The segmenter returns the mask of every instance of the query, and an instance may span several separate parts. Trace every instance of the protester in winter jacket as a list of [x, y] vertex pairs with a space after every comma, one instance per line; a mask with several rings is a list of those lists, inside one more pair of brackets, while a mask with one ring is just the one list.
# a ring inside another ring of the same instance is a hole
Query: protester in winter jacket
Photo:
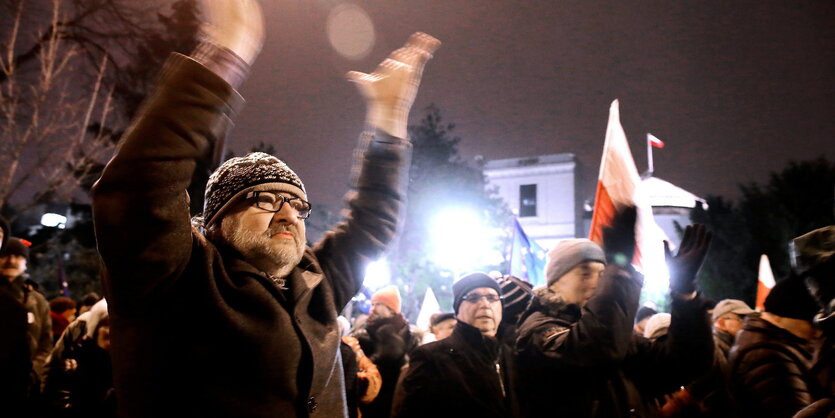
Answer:
[[108, 316], [104, 316], [96, 324], [91, 337], [78, 340], [73, 347], [66, 349], [63, 363], [49, 369], [44, 390], [44, 397], [50, 416], [61, 417], [99, 417], [103, 418], [116, 416], [116, 402], [112, 379], [112, 369], [110, 353], [110, 328]]
[[730, 391], [739, 416], [765, 418], [791, 417], [821, 396], [810, 372], [813, 360], [814, 340], [819, 333], [811, 322], [818, 310], [818, 306], [808, 293], [801, 278], [795, 276], [776, 282], [765, 301], [765, 311], [760, 315], [749, 315], [730, 352], [729, 360], [730, 380]]
[[43, 378], [45, 360], [53, 346], [52, 327], [48, 302], [39, 292], [30, 290], [24, 285], [25, 273], [28, 268], [29, 254], [28, 245], [18, 238], [10, 237], [0, 252], [0, 287], [5, 287], [5, 291], [25, 306], [27, 313], [28, 332], [27, 337], [32, 367], [32, 391], [39, 392], [40, 384]]
[[653, 416], [656, 412], [656, 397], [672, 392], [709, 367], [713, 350], [708, 319], [702, 302], [695, 292], [694, 278], [706, 252], [710, 236], [701, 225], [687, 228], [677, 256], [671, 260], [672, 321], [666, 338], [653, 342], [633, 333], [634, 316], [638, 308], [642, 277], [625, 262], [633, 257], [635, 210], [627, 208], [615, 217], [613, 227], [604, 234], [605, 252], [590, 240], [564, 240], [549, 252], [546, 268], [547, 287], [536, 289], [529, 309], [522, 317], [517, 344], [520, 364], [520, 402], [525, 416], [607, 417]]
[[398, 387], [392, 411], [392, 417], [429, 417], [433, 416], [454, 417], [509, 417], [518, 416], [515, 388], [516, 384], [515, 361], [512, 347], [503, 342], [508, 340], [500, 338], [502, 314], [501, 289], [496, 281], [484, 273], [471, 273], [453, 284], [453, 304], [458, 322], [452, 334], [447, 338], [421, 346], [412, 353], [408, 370]]
[[422, 336], [418, 331], [412, 328], [401, 312], [401, 300], [398, 288], [394, 286], [387, 286], [374, 293], [371, 298], [372, 308], [367, 320], [364, 325], [355, 331], [354, 336], [358, 341], [363, 351], [376, 366], [382, 378], [382, 385], [375, 399], [369, 403], [360, 405], [362, 416], [366, 418], [388, 417], [390, 413], [394, 391], [402, 369], [408, 362], [408, 356], [421, 342]]
[[418, 33], [370, 74], [349, 73], [367, 101], [369, 134], [364, 135], [346, 220], [312, 248], [306, 247], [305, 222], [311, 209], [303, 182], [283, 161], [260, 152], [227, 161], [208, 180], [201, 228], [190, 224], [188, 188], [197, 166], [210, 166], [212, 157], [223, 152], [222, 141], [242, 100], [236, 91], [260, 49], [264, 31], [260, 8], [255, 0], [217, 0], [205, 2], [205, 37], [191, 57], [172, 56], [156, 89], [146, 102], [92, 191], [96, 238], [106, 271], [104, 281], [112, 329], [112, 356], [119, 411], [121, 416], [344, 416], [346, 409], [336, 318], [338, 312], [359, 289], [367, 263], [379, 257], [394, 236], [404, 203], [410, 153], [405, 124], [425, 65], [439, 41]]
[[[28, 312], [25, 304], [19, 299], [17, 289], [0, 276], [0, 416], [27, 416], [28, 398], [32, 383], [31, 378], [32, 364], [29, 345], [28, 330]], [[10, 235], [10, 228], [8, 222], [0, 215], [0, 255]]]

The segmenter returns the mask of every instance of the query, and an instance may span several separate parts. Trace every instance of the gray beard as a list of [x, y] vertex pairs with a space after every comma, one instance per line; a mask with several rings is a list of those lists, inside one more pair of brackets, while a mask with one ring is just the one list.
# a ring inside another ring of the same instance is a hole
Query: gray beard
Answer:
[[[235, 216], [222, 219], [220, 231], [224, 241], [239, 253], [248, 262], [266, 273], [281, 278], [286, 277], [301, 260], [304, 252], [305, 238], [301, 236], [296, 227], [280, 224], [272, 226], [266, 231], [260, 234], [245, 231], [241, 229], [239, 219]], [[294, 234], [294, 242], [273, 239], [274, 234], [288, 230]]]

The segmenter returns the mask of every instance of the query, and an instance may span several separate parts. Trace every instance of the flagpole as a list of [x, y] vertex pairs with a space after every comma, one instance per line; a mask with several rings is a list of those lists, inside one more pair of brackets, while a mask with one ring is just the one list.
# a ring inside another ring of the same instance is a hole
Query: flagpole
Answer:
[[518, 223], [518, 219], [515, 215], [514, 217], [513, 232], [512, 236], [511, 243], [510, 253], [508, 266], [506, 274], [512, 274], [513, 262], [514, 251], [513, 251], [517, 236], [519, 227], [518, 229], [517, 225]]
[[651, 134], [647, 133], [646, 142], [647, 146], [648, 160], [648, 176], [650, 176], [651, 177], [654, 171], [653, 162], [653, 158], [651, 141], [649, 135]]

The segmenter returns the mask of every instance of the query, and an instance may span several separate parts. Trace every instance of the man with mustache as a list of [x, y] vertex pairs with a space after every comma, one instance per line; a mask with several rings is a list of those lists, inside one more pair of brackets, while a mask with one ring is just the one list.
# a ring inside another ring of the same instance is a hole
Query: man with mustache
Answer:
[[502, 307], [501, 289], [497, 281], [486, 274], [476, 272], [465, 276], [453, 284], [453, 304], [458, 322], [452, 334], [447, 338], [418, 347], [410, 356], [409, 369], [396, 391], [392, 413], [392, 417], [463, 416], [494, 417], [518, 417], [515, 389], [515, 365], [513, 349], [500, 334], [506, 330], [500, 327], [502, 316]]
[[150, 96], [93, 190], [94, 220], [99, 249], [106, 268], [104, 281], [111, 321], [111, 354], [120, 416], [346, 416], [344, 380], [338, 350], [337, 313], [360, 288], [366, 265], [380, 255], [394, 236], [404, 205], [411, 146], [406, 136], [406, 124], [424, 66], [440, 42], [425, 34], [414, 34], [403, 48], [391, 54], [373, 74], [348, 73], [366, 99], [368, 132], [363, 135], [345, 220], [313, 247], [306, 247], [305, 221], [311, 208], [306, 188], [294, 171], [274, 156], [256, 153], [227, 161], [209, 177], [201, 226], [190, 223], [187, 189], [197, 165], [209, 164], [242, 101], [236, 90], [259, 52], [264, 32], [261, 12], [255, 0], [205, 0], [204, 40], [190, 57], [176, 55], [169, 59], [157, 90]]

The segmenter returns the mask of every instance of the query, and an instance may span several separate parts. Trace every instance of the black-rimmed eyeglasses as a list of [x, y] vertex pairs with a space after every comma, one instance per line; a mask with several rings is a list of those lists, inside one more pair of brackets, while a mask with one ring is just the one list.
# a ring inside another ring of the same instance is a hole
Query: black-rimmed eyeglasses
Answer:
[[281, 210], [285, 202], [289, 204], [297, 213], [298, 219], [306, 219], [310, 216], [312, 207], [310, 203], [298, 197], [287, 197], [272, 191], [253, 191], [246, 194], [245, 199], [252, 199], [254, 205], [260, 209], [275, 213]]

